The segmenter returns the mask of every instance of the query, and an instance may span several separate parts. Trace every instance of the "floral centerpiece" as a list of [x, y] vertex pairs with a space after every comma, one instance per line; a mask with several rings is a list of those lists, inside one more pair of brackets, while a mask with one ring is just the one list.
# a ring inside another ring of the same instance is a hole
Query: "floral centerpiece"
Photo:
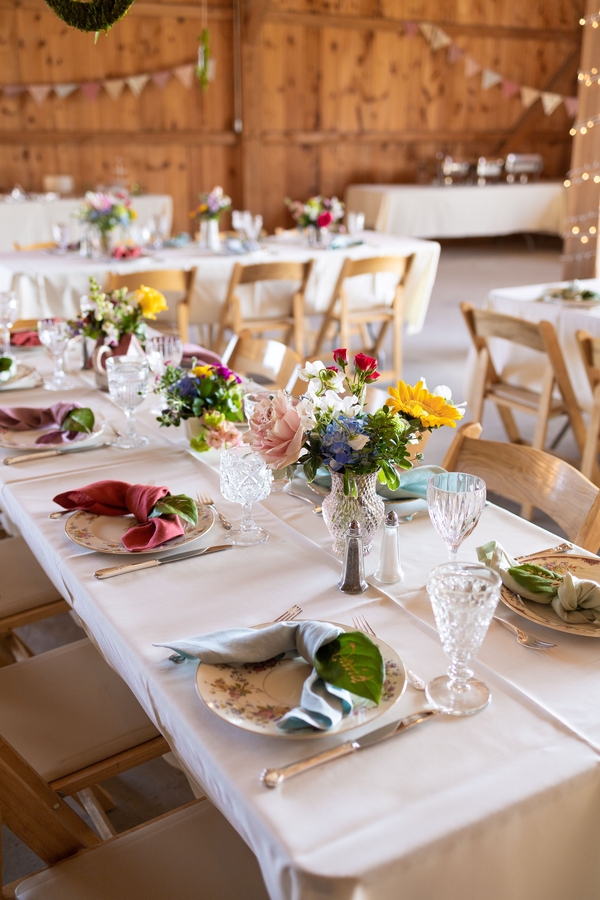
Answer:
[[218, 186], [207, 193], [198, 194], [200, 202], [196, 209], [191, 212], [190, 217], [200, 220], [200, 241], [201, 245], [217, 253], [220, 249], [219, 220], [222, 213], [230, 208], [232, 202], [230, 197], [224, 194], [222, 187]]
[[131, 201], [125, 193], [109, 194], [101, 192], [87, 192], [84, 199], [84, 203], [77, 213], [78, 219], [96, 227], [100, 234], [103, 252], [110, 256], [110, 234], [117, 227], [127, 228], [138, 215], [131, 207]]
[[191, 448], [202, 453], [210, 449], [227, 449], [241, 444], [241, 436], [234, 423], [243, 421], [241, 380], [233, 371], [222, 365], [195, 365], [190, 372], [174, 366], [167, 366], [164, 374], [160, 380], [159, 387], [165, 399], [166, 407], [157, 419], [163, 426], [177, 426], [183, 421], [187, 423]]
[[309, 238], [314, 239], [319, 242], [324, 231], [341, 220], [344, 214], [344, 204], [336, 197], [328, 198], [317, 195], [304, 202], [291, 200], [287, 197], [285, 202], [299, 229], [309, 229]]
[[449, 389], [440, 387], [430, 394], [423, 379], [413, 387], [401, 381], [395, 388], [389, 387], [387, 404], [371, 414], [364, 411], [366, 387], [378, 379], [377, 360], [360, 352], [354, 356], [354, 372], [350, 373], [346, 349], [336, 349], [334, 353], [335, 366], [327, 367], [321, 362], [308, 363], [299, 376], [309, 384], [306, 393], [298, 400], [281, 391], [257, 404], [249, 421], [249, 431], [245, 439], [273, 470], [291, 466], [301, 466], [308, 481], [313, 481], [319, 468], [325, 467], [331, 475], [331, 492], [323, 504], [324, 519], [334, 539], [334, 552], [342, 556], [348, 524], [355, 518], [362, 524], [365, 554], [371, 550], [371, 538], [383, 520], [384, 504], [376, 492], [377, 479], [395, 491], [400, 485], [400, 470], [412, 468], [408, 446], [419, 442], [423, 433], [444, 426], [454, 427], [465, 411], [452, 403]]

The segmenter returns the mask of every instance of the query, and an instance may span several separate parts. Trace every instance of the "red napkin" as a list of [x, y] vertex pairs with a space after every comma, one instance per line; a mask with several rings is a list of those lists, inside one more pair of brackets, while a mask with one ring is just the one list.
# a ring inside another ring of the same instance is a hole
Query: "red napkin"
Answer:
[[37, 331], [21, 331], [19, 332], [11, 333], [10, 340], [11, 345], [16, 346], [42, 346]]
[[128, 483], [114, 480], [103, 480], [75, 490], [65, 492], [54, 497], [53, 501], [67, 510], [81, 509], [107, 516], [121, 516], [130, 513], [138, 520], [138, 524], [129, 529], [122, 538], [122, 542], [127, 550], [134, 552], [157, 547], [167, 541], [185, 534], [181, 519], [175, 515], [171, 515], [148, 519], [149, 514], [158, 501], [170, 493], [167, 487], [160, 487]]
[[74, 410], [79, 408], [78, 404], [63, 402], [59, 402], [48, 408], [8, 407], [0, 408], [0, 428], [16, 431], [25, 431], [39, 429], [48, 429], [48, 433], [37, 438], [34, 444], [45, 444], [68, 443], [82, 436], [82, 432], [76, 431], [62, 432], [60, 427], [65, 418]]

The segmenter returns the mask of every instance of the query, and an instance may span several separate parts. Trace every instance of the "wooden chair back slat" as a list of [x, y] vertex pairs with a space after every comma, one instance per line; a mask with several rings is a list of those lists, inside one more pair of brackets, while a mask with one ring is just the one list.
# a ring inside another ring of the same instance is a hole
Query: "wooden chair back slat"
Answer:
[[355, 259], [346, 258], [343, 265], [344, 279], [358, 276], [366, 274], [389, 273], [395, 273], [404, 276], [413, 260], [413, 256], [405, 257], [390, 257], [378, 256]]
[[280, 342], [266, 339], [254, 338], [245, 333], [238, 337], [234, 336], [223, 355], [224, 363], [239, 374], [249, 377], [259, 377], [267, 380], [272, 385], [284, 390], [288, 386], [301, 364], [300, 357], [290, 348]]
[[525, 321], [515, 317], [478, 309], [472, 309], [474, 327], [476, 336], [487, 338], [501, 338], [530, 348], [542, 352], [546, 352], [546, 348], [540, 334], [538, 324]]
[[311, 260], [307, 262], [278, 262], [247, 265], [238, 264], [240, 272], [239, 284], [257, 283], [261, 281], [296, 281], [302, 283], [306, 283], [315, 261]]
[[52, 241], [48, 241], [46, 242], [39, 242], [23, 245], [16, 242], [13, 243], [14, 250], [18, 252], [25, 251], [41, 250], [54, 249], [58, 246], [56, 242]]
[[38, 319], [19, 319], [12, 325], [11, 332], [15, 333], [19, 331], [31, 331], [29, 330], [37, 331]]
[[166, 270], [153, 270], [134, 272], [124, 274], [109, 272], [107, 277], [105, 290], [110, 291], [126, 287], [130, 291], [135, 291], [143, 285], [161, 291], [187, 293], [190, 285], [190, 272], [176, 269]]

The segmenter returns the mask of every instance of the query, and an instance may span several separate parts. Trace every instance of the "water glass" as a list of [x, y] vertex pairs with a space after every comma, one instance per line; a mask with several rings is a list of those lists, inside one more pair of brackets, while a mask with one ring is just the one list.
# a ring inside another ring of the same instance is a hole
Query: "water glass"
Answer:
[[458, 549], [467, 536], [475, 529], [485, 505], [486, 495], [486, 485], [482, 479], [469, 474], [452, 472], [434, 475], [429, 480], [427, 490], [427, 499], [429, 514], [434, 527], [446, 543], [451, 561], [455, 561]]
[[364, 230], [365, 218], [365, 213], [361, 212], [348, 211], [347, 216], [347, 223], [348, 233], [353, 237], [359, 237]]
[[109, 394], [111, 398], [125, 413], [127, 421], [126, 433], [115, 440], [112, 445], [124, 449], [131, 449], [143, 446], [148, 443], [148, 438], [137, 434], [135, 422], [135, 410], [143, 401], [149, 391], [150, 383], [150, 367], [147, 359], [143, 358], [127, 356], [115, 356], [106, 358], [106, 365]]
[[38, 335], [41, 343], [48, 351], [54, 362], [54, 371], [51, 379], [45, 379], [43, 387], [48, 390], [56, 391], [74, 388], [74, 382], [64, 373], [64, 357], [72, 336], [71, 328], [65, 319], [57, 318], [46, 318], [38, 320]]
[[[156, 384], [164, 373], [167, 365], [180, 366], [183, 356], [183, 343], [177, 335], [161, 335], [155, 337], [147, 338], [145, 351], [151, 371], [155, 376]], [[150, 412], [156, 415], [161, 414], [166, 405], [162, 394], [155, 385], [154, 391], [157, 398], [157, 402]]]
[[52, 227], [53, 238], [57, 244], [59, 255], [63, 255], [67, 252], [69, 245], [69, 231], [70, 233], [69, 225], [65, 223], [55, 223]]
[[16, 292], [12, 291], [0, 292], [0, 327], [1, 331], [0, 352], [0, 356], [12, 356], [10, 345], [10, 329], [18, 319], [19, 309], [19, 302]]
[[223, 497], [229, 501], [241, 504], [243, 513], [240, 526], [229, 530], [226, 535], [226, 540], [235, 545], [248, 546], [265, 542], [268, 538], [268, 532], [258, 526], [252, 518], [252, 503], [267, 498], [271, 488], [272, 473], [260, 456], [244, 446], [228, 449], [222, 453], [220, 467], [220, 486]]
[[491, 699], [490, 691], [484, 683], [474, 679], [468, 664], [480, 648], [500, 597], [501, 580], [498, 574], [484, 565], [449, 562], [436, 567], [431, 574], [427, 588], [431, 600], [437, 627], [445, 654], [452, 660], [447, 675], [436, 678], [427, 686], [426, 697], [432, 705], [450, 715], [465, 716], [474, 714], [487, 706]]

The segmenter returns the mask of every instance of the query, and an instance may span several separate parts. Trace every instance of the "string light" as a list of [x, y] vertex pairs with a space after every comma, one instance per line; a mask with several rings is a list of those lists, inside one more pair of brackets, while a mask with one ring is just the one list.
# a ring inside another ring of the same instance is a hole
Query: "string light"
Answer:
[[580, 261], [586, 259], [594, 258], [596, 255], [596, 251], [587, 251], [589, 252], [582, 253], [563, 255], [559, 257], [559, 262], [574, 261]]
[[[591, 218], [598, 219], [598, 210], [593, 210], [582, 214], [565, 217], [564, 221], [565, 225], [567, 225], [584, 222]], [[590, 231], [592, 230], [590, 227]]]
[[595, 184], [600, 184], [600, 161], [594, 161], [592, 162], [586, 162], [583, 166], [569, 170], [563, 183], [565, 187], [569, 187], [586, 182], [592, 179]]

